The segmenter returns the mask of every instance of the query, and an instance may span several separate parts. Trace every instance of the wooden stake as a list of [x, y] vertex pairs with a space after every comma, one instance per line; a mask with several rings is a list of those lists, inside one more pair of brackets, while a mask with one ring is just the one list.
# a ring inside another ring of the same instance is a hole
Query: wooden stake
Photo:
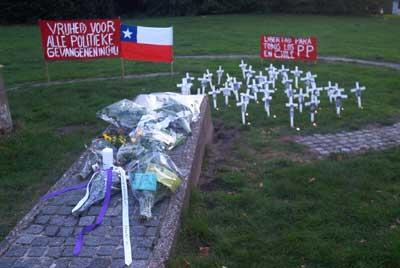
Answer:
[[1, 71], [2, 65], [0, 65], [0, 135], [5, 134], [7, 134], [11, 132], [13, 127], [9, 106], [5, 89], [2, 75]]
[[45, 73], [47, 82], [50, 82], [50, 77], [49, 72], [48, 61], [45, 61]]
[[121, 79], [124, 79], [125, 75], [125, 68], [124, 59], [123, 58], [119, 58], [121, 59]]
[[171, 76], [173, 76], [173, 60], [170, 65], [171, 65]]

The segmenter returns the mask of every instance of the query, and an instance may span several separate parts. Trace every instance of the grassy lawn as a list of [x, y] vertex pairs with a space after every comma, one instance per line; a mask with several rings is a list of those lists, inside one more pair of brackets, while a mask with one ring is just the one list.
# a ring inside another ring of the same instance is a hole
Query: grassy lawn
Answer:
[[[348, 90], [357, 80], [368, 87], [363, 99], [365, 110], [357, 109], [354, 95], [344, 102], [343, 118], [338, 119], [326, 98], [322, 98], [321, 108], [317, 116], [318, 127], [311, 127], [307, 113], [296, 115], [295, 124], [301, 128], [300, 132], [290, 129], [288, 113], [283, 104], [285, 98], [281, 91], [274, 97], [271, 109], [276, 118], [268, 118], [260, 105], [251, 104], [248, 111], [252, 127], [240, 127], [240, 113], [237, 107], [221, 107], [220, 111], [213, 111], [219, 139], [215, 147], [208, 152], [203, 174], [207, 183], [193, 193], [190, 206], [183, 218], [182, 228], [174, 255], [170, 262], [170, 267], [361, 267], [400, 267], [400, 211], [398, 207], [400, 184], [400, 148], [356, 156], [334, 155], [325, 160], [316, 160], [306, 154], [305, 148], [292, 143], [287, 137], [299, 134], [324, 133], [356, 129], [374, 123], [389, 124], [398, 121], [400, 113], [399, 72], [394, 70], [348, 64], [298, 64], [303, 69], [309, 69], [318, 74], [318, 81], [325, 85], [328, 80], [336, 81]], [[115, 101], [154, 91], [175, 91], [181, 76], [155, 78], [90, 82], [35, 88], [28, 87], [8, 93], [9, 100], [16, 129], [12, 136], [0, 139], [0, 239], [4, 237], [16, 223], [47, 190], [83, 150], [85, 145], [107, 126], [94, 116], [96, 111]], [[257, 53], [260, 29], [266, 32], [299, 35], [315, 35], [320, 38], [320, 52], [324, 54], [400, 61], [399, 36], [389, 34], [400, 26], [399, 19], [338, 17], [236, 15], [230, 16], [189, 17], [142, 19], [137, 21], [145, 25], [175, 25], [176, 54], [204, 54]], [[37, 26], [0, 27], [0, 33], [7, 38], [0, 39], [0, 63], [6, 64], [5, 75], [7, 86], [31, 81], [44, 79]], [[100, 60], [91, 62], [60, 62], [49, 65], [53, 79], [119, 75], [119, 60]], [[221, 64], [230, 75], [240, 76], [237, 60], [188, 60], [178, 59], [174, 69], [181, 74], [188, 71], [198, 77], [207, 68], [214, 70]], [[127, 66], [130, 73], [168, 71], [170, 66], [129, 62]], [[260, 61], [252, 59], [251, 63], [258, 71], [262, 66]], [[208, 254], [200, 253], [199, 247], [209, 248]], [[228, 42], [220, 42], [222, 33]], [[223, 133], [234, 133], [230, 139]]]
[[[234, 15], [191, 17], [157, 18], [142, 18], [134, 20], [122, 20], [126, 23], [139, 24], [149, 26], [174, 26], [175, 55], [218, 54], [240, 53], [253, 54], [259, 54], [259, 36], [264, 33], [282, 35], [305, 36], [316, 36], [319, 41], [319, 54], [324, 55], [331, 55], [383, 60], [400, 62], [400, 37], [397, 33], [400, 26], [400, 18], [392, 17], [361, 17], [269, 15]], [[17, 26], [0, 26], [0, 35], [4, 38], [0, 38], [0, 64], [6, 65], [5, 74], [8, 86], [28, 82], [45, 80], [39, 30], [37, 25], [19, 25]], [[49, 67], [51, 79], [55, 80], [88, 77], [120, 75], [120, 60], [107, 60], [64, 62], [52, 62]], [[135, 73], [155, 71], [169, 71], [169, 66], [165, 64], [137, 63], [129, 62], [127, 66], [127, 73]]]

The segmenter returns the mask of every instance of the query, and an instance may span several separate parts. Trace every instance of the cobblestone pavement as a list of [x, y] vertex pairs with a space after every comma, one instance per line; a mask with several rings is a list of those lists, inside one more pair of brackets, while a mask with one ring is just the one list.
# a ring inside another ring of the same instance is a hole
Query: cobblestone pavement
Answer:
[[333, 134], [324, 134], [326, 135], [317, 134], [306, 136], [296, 136], [295, 141], [308, 147], [310, 151], [320, 156], [326, 156], [332, 153], [359, 153], [371, 150], [381, 150], [400, 145], [400, 123], [397, 123], [391, 126], [377, 127], [348, 132], [341, 132]]
[[[39, 201], [6, 238], [0, 243], [0, 268], [40, 268], [49, 267], [53, 268], [72, 267], [81, 268], [124, 267], [124, 255], [122, 237], [122, 222], [121, 193], [117, 193], [112, 196], [107, 212], [101, 225], [84, 237], [84, 245], [79, 256], [73, 256], [76, 235], [86, 226], [94, 222], [101, 208], [101, 203], [92, 207], [80, 217], [71, 216], [71, 210], [84, 195], [85, 190], [78, 190], [67, 193], [46, 201]], [[204, 147], [204, 112], [205, 106], [210, 117], [208, 101], [203, 101], [201, 119], [192, 126], [192, 134], [185, 144], [172, 151], [170, 155], [182, 172], [187, 175], [180, 187], [172, 197], [165, 199], [154, 207], [152, 220], [144, 222], [139, 222], [139, 210], [137, 201], [133, 198], [129, 188], [129, 200], [130, 226], [133, 262], [130, 267], [138, 268], [145, 267], [164, 267], [164, 263], [170, 253], [175, 236], [179, 227], [179, 219], [190, 184], [189, 179], [193, 179], [193, 165], [200, 165], [197, 169], [201, 169], [201, 161], [195, 158], [199, 149], [199, 143], [203, 141]], [[72, 176], [82, 163], [86, 153], [84, 153], [63, 176], [50, 191], [51, 191], [82, 182]]]

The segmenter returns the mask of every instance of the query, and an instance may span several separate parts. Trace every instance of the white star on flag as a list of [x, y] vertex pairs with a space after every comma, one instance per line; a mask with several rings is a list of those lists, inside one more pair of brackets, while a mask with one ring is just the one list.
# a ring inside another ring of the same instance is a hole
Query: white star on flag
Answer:
[[132, 39], [131, 38], [132, 32], [129, 31], [129, 28], [127, 28], [124, 32], [123, 30], [124, 38]]

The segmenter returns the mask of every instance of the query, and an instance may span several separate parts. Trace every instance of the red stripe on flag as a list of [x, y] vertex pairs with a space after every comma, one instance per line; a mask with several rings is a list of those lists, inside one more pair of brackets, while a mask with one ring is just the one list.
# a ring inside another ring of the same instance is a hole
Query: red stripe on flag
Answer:
[[125, 59], [144, 61], [165, 62], [169, 63], [173, 61], [173, 46], [159, 45], [140, 44], [132, 42], [125, 42], [121, 41], [121, 57]]

